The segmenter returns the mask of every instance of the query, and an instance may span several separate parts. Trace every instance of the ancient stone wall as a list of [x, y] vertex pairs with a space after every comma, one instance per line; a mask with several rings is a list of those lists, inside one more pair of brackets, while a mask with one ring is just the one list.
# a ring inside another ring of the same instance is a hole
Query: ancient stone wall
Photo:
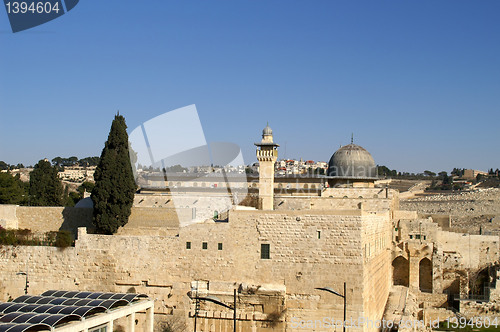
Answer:
[[356, 198], [339, 197], [335, 198], [313, 197], [301, 197], [277, 196], [275, 200], [275, 210], [335, 210], [353, 210], [360, 209], [368, 211], [380, 211], [389, 210], [389, 209], [393, 203], [392, 199], [360, 198], [356, 197]]
[[36, 207], [18, 206], [16, 213], [18, 217], [18, 229], [29, 229], [35, 232], [42, 232], [64, 230], [72, 231], [75, 235], [77, 227], [88, 227], [92, 228], [92, 209], [86, 208], [58, 207]]
[[[90, 229], [94, 229], [92, 222], [92, 208], [58, 207], [32, 207], [8, 205], [0, 205], [0, 213], [5, 221], [6, 226], [12, 226], [9, 228], [30, 229], [36, 233], [63, 230], [67, 230], [71, 232], [76, 236], [77, 227], [86, 227]], [[153, 208], [133, 207], [131, 213], [128, 224], [118, 230], [118, 234], [127, 235], [177, 235], [179, 226], [178, 217], [186, 219], [192, 219], [192, 208], [177, 207], [179, 208]]]
[[18, 228], [18, 220], [16, 214], [17, 206], [15, 205], [0, 205], [0, 226], [4, 228], [10, 228], [14, 229]]
[[[386, 242], [381, 239], [382, 234], [387, 234], [383, 216], [366, 214], [359, 210], [335, 212], [321, 211], [230, 211], [229, 222], [209, 222], [180, 228], [177, 236], [163, 236], [91, 235], [81, 228], [74, 248], [59, 249], [48, 247], [2, 247], [0, 262], [3, 267], [0, 273], [0, 301], [20, 295], [23, 290], [23, 278], [16, 276], [16, 272], [28, 270], [30, 280], [30, 294], [37, 294], [52, 288], [63, 289], [125, 292], [131, 290], [145, 293], [156, 299], [155, 308], [159, 321], [175, 317], [193, 324], [189, 314], [194, 310], [194, 302], [187, 297], [194, 282], [205, 284], [208, 291], [219, 294], [229, 301], [232, 290], [243, 284], [255, 285], [254, 291], [240, 294], [239, 299], [243, 309], [238, 316], [247, 331], [257, 328], [261, 331], [272, 330], [271, 318], [282, 328], [293, 319], [315, 320], [327, 317], [342, 318], [342, 299], [314, 288], [328, 286], [342, 292], [343, 282], [347, 282], [348, 318], [363, 315], [373, 319], [380, 319], [388, 283], [383, 282], [388, 278]], [[207, 308], [205, 319], [199, 322], [210, 328], [218, 318], [217, 325], [223, 331], [231, 331], [231, 319], [219, 318], [224, 309]], [[368, 261], [374, 261], [365, 272], [363, 250], [364, 244], [372, 243], [374, 250]], [[264, 255], [262, 245], [269, 245], [269, 260]], [[263, 289], [280, 289], [271, 295]], [[363, 288], [365, 283], [377, 286], [372, 288]], [[257, 296], [259, 300], [251, 300], [251, 296]]]
[[499, 247], [499, 241], [498, 236], [486, 236], [465, 234], [443, 231], [438, 233], [438, 238], [437, 240], [443, 252], [447, 253], [449, 256], [453, 255], [458, 258], [460, 258], [459, 267], [462, 269], [478, 269], [497, 261], [500, 254]]
[[388, 215], [381, 215], [372, 214], [364, 217], [365, 221], [362, 225], [362, 245], [365, 264], [362, 287], [365, 312], [363, 313], [367, 317], [382, 317], [386, 304], [390, 288], [392, 284], [391, 251], [392, 244], [391, 239], [391, 224]]

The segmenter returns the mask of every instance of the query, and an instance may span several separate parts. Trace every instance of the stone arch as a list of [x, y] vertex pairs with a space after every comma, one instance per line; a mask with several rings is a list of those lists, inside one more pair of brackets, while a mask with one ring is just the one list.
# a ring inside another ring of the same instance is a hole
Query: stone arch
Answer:
[[303, 189], [308, 189], [308, 184], [307, 183], [303, 185]]
[[316, 189], [316, 185], [315, 184], [311, 184], [311, 189]]
[[432, 293], [433, 288], [432, 285], [433, 273], [432, 268], [432, 264], [431, 260], [427, 258], [424, 258], [420, 261], [419, 266], [419, 288], [421, 292], [428, 292]]
[[398, 256], [398, 257], [394, 259], [392, 263], [393, 269], [393, 284], [396, 285], [400, 285], [404, 286], [409, 287], [409, 263], [407, 259], [406, 259], [402, 256]]

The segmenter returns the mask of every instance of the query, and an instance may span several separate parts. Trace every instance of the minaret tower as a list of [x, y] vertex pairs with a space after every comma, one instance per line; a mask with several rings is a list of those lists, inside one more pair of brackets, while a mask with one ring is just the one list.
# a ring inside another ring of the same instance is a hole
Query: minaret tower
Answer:
[[277, 147], [280, 145], [273, 143], [273, 136], [271, 128], [267, 125], [263, 130], [262, 137], [262, 141], [259, 143], [254, 143], [258, 148], [256, 152], [257, 158], [259, 162], [259, 208], [263, 210], [273, 210], [274, 206], [274, 166], [278, 156]]

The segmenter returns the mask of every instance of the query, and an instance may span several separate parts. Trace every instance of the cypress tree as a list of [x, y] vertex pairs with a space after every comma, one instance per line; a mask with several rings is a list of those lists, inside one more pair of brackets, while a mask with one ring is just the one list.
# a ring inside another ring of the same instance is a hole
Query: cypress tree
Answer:
[[109, 135], [101, 154], [100, 161], [94, 175], [95, 182], [95, 186], [90, 195], [94, 205], [93, 214], [93, 222], [98, 232], [105, 234], [112, 234], [116, 232], [120, 226], [124, 226], [128, 221], [131, 211], [136, 187], [129, 155], [129, 148], [128, 135], [126, 131], [127, 127], [123, 116], [116, 115], [113, 121]]
[[50, 162], [46, 160], [40, 160], [35, 166], [33, 170], [30, 174], [30, 185], [29, 189], [30, 201], [30, 205], [39, 206], [62, 206], [63, 187], [56, 168], [51, 166]]

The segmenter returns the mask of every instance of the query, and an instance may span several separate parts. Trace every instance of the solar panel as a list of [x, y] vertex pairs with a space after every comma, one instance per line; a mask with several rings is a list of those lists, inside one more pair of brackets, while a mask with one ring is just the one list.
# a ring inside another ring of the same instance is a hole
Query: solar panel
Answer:
[[55, 291], [52, 295], [52, 296], [57, 297], [63, 297], [64, 294], [68, 292], [66, 291]]
[[77, 302], [82, 300], [75, 298], [69, 298], [67, 299], [63, 302], [60, 304], [65, 305], [73, 305]]
[[22, 295], [24, 296], [21, 296], [13, 300], [13, 302], [18, 303], [24, 303], [25, 300], [30, 298], [32, 296], [26, 295]]
[[59, 312], [59, 313], [64, 314], [70, 314], [74, 312], [75, 310], [79, 308], [80, 307], [74, 306], [64, 306], [64, 308], [62, 308]]
[[59, 313], [64, 307], [65, 306], [56, 305], [51, 306], [47, 311], [45, 311], [46, 313], [55, 314]]
[[19, 312], [14, 312], [7, 314], [3, 316], [0, 318], [0, 322], [7, 322], [5, 323], [11, 322], [18, 317], [24, 314], [25, 313]]
[[49, 314], [45, 314], [33, 313], [35, 314], [32, 318], [27, 321], [27, 323], [34, 324], [40, 323], [45, 319], [48, 317], [49, 317], [53, 316]]
[[43, 298], [40, 296], [32, 296], [24, 300], [24, 303], [35, 303], [41, 299]]
[[120, 299], [124, 298], [127, 294], [121, 293], [116, 293], [118, 294], [114, 294], [111, 298], [112, 299]]
[[35, 313], [24, 313], [15, 318], [12, 322], [19, 323], [25, 323], [36, 315]]
[[79, 307], [75, 310], [72, 313], [77, 315], [83, 317], [97, 313], [106, 311], [106, 308], [102, 307], [93, 307], [85, 306], [83, 307]]
[[92, 299], [96, 299], [103, 293], [93, 293], [89, 294], [87, 298]]
[[80, 292], [74, 296], [77, 298], [81, 298], [84, 299], [88, 297], [88, 296], [93, 293], [90, 292]]
[[101, 305], [102, 306], [108, 309], [121, 305], [127, 305], [128, 303], [127, 301], [123, 300], [106, 300], [102, 302]]
[[0, 332], [22, 332], [48, 330], [52, 327], [69, 322], [79, 320], [85, 317], [99, 313], [118, 306], [126, 305], [131, 302], [140, 297], [148, 297], [142, 294], [90, 292], [86, 291], [82, 292], [77, 291], [51, 290], [45, 292], [40, 296], [23, 295], [17, 298], [12, 302], [4, 303], [0, 303]]
[[25, 305], [18, 309], [18, 311], [23, 312], [34, 312], [32, 311], [40, 305], [32, 304], [25, 304]]
[[53, 298], [48, 304], [58, 305], [63, 303], [64, 302], [68, 300], [67, 298], [61, 297], [55, 297], [57, 298]]
[[21, 308], [27, 305], [28, 304], [20, 303], [16, 303], [3, 310], [4, 315], [5, 314], [13, 312], [20, 311]]
[[33, 310], [33, 312], [42, 313], [46, 313], [49, 309], [53, 307], [52, 305], [39, 305], [38, 307]]
[[0, 313], [4, 313], [4, 310], [8, 308], [13, 305], [18, 305], [12, 302], [7, 302], [9, 303], [1, 303], [0, 306]]
[[1, 324], [0, 322], [0, 332], [4, 332], [6, 331], [12, 327], [17, 325], [18, 324], [10, 323], [5, 323]]
[[43, 319], [42, 323], [55, 327], [57, 325], [71, 321], [76, 321], [80, 320], [80, 317], [76, 315], [70, 315], [59, 314], [55, 315], [49, 315]]
[[14, 324], [13, 326], [5, 330], [7, 332], [18, 332], [31, 331], [50, 330], [50, 326], [43, 324]]
[[76, 306], [80, 306], [91, 305], [90, 303], [97, 300], [87, 299], [79, 299], [78, 301], [73, 304]]
[[74, 298], [73, 297], [80, 292], [76, 291], [71, 291], [66, 293], [65, 292], [64, 297], [70, 298]]
[[97, 298], [100, 299], [109, 299], [115, 294], [111, 293], [103, 293]]
[[52, 300], [56, 298], [52, 297], [42, 297], [35, 303], [38, 304], [46, 304], [50, 302]]

